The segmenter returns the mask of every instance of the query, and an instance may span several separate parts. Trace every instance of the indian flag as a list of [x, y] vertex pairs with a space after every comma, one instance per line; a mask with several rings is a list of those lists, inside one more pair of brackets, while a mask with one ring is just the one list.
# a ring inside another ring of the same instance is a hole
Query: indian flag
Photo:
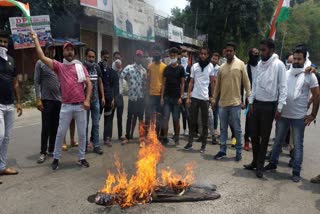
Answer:
[[289, 14], [290, 0], [280, 0], [275, 12], [273, 16], [272, 20], [270, 24], [270, 28], [269, 35], [268, 33], [269, 38], [275, 39], [276, 29], [279, 23], [283, 22], [289, 19]]
[[30, 24], [31, 24], [30, 11], [29, 3], [25, 4], [18, 1], [12, 0], [0, 0], [0, 7], [2, 6], [11, 7], [9, 6], [14, 6], [18, 7], [23, 13], [25, 17], [26, 16]]

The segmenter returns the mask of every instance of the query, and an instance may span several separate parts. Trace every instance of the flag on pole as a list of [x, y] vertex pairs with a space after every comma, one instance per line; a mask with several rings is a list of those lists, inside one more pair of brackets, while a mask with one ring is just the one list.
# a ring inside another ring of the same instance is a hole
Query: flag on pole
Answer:
[[274, 39], [275, 39], [276, 29], [279, 23], [283, 22], [289, 19], [289, 14], [290, 0], [280, 0], [277, 7], [275, 12], [272, 18], [270, 25], [270, 30], [268, 33], [268, 37]]
[[30, 25], [31, 25], [30, 9], [29, 4], [30, 3], [25, 4], [18, 1], [12, 0], [0, 0], [0, 7], [3, 6], [8, 7], [15, 6], [19, 8], [27, 19]]

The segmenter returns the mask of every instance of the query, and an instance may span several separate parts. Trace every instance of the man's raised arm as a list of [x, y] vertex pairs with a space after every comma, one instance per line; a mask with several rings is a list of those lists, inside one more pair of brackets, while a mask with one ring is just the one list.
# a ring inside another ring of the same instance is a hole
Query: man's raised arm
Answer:
[[37, 54], [40, 60], [45, 64], [51, 69], [53, 70], [53, 60], [45, 56], [45, 55], [42, 50], [41, 46], [39, 42], [38, 37], [36, 33], [37, 32], [32, 31], [32, 37], [34, 41]]

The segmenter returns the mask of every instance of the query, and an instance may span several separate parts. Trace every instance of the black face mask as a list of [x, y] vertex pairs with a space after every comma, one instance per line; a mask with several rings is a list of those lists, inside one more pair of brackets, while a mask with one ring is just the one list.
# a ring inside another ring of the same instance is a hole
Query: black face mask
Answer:
[[160, 62], [161, 58], [161, 56], [154, 56], [153, 59], [155, 62]]
[[301, 65], [297, 63], [295, 63], [291, 65], [293, 66], [291, 67], [296, 68], [303, 68], [304, 66], [305, 65]]
[[252, 66], [256, 66], [258, 63], [260, 59], [260, 56], [256, 55], [254, 55], [250, 56], [250, 58], [248, 64]]

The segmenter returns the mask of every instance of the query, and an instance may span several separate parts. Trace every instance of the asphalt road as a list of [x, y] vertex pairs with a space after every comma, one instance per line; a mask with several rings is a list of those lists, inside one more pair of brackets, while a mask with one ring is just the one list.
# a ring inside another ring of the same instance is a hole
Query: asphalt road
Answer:
[[216, 184], [219, 192], [223, 197], [214, 201], [188, 203], [154, 204], [139, 205], [123, 211], [117, 207], [110, 208], [100, 207], [87, 201], [87, 197], [93, 194], [103, 186], [107, 171], [114, 171], [114, 154], [118, 154], [126, 169], [128, 174], [134, 173], [134, 165], [138, 149], [138, 144], [134, 143], [122, 147], [117, 140], [112, 148], [103, 147], [104, 155], [100, 156], [90, 153], [86, 156], [91, 165], [88, 169], [79, 168], [76, 164], [77, 158], [77, 149], [73, 148], [63, 154], [59, 171], [51, 171], [51, 159], [41, 165], [36, 163], [40, 147], [40, 114], [34, 109], [24, 111], [23, 117], [16, 119], [13, 139], [9, 146], [9, 165], [18, 169], [21, 173], [16, 176], [1, 177], [4, 183], [0, 187], [0, 214], [22, 214], [59, 213], [63, 214], [84, 213], [150, 213], [154, 214], [173, 213], [211, 213], [236, 214], [240, 213], [267, 214], [307, 214], [320, 213], [320, 186], [309, 182], [310, 178], [320, 173], [320, 167], [319, 124], [313, 125], [306, 130], [304, 159], [302, 177], [302, 183], [294, 183], [290, 180], [291, 170], [286, 166], [289, 160], [287, 151], [282, 155], [280, 165], [276, 173], [267, 173], [264, 180], [258, 180], [252, 172], [243, 170], [242, 165], [251, 162], [251, 153], [243, 151], [243, 160], [239, 163], [234, 162], [235, 150], [228, 149], [228, 158], [220, 161], [213, 160], [213, 155], [219, 150], [218, 146], [209, 145], [205, 154], [201, 155], [198, 151], [200, 145], [195, 142], [194, 151], [185, 152], [181, 149], [185, 143], [185, 138], [182, 139], [179, 148], [167, 148], [158, 169], [168, 166], [181, 172], [186, 163], [195, 162], [197, 166], [195, 170], [197, 184], [205, 185]]

